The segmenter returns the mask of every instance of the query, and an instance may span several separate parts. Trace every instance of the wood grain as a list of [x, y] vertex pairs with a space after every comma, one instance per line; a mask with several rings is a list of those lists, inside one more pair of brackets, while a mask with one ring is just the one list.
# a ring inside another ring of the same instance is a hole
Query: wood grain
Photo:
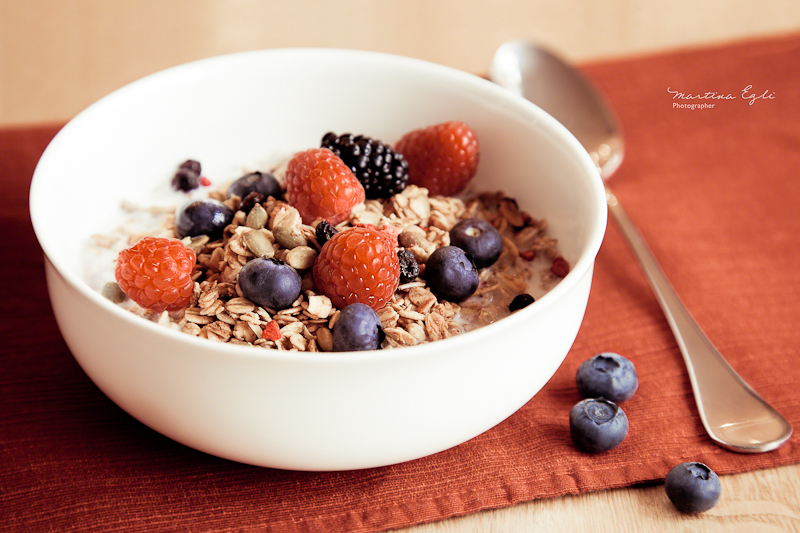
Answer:
[[485, 511], [444, 521], [395, 530], [399, 533], [482, 533], [491, 532], [520, 533], [533, 531], [564, 532], [606, 532], [635, 531], [639, 533], [694, 532], [744, 533], [800, 531], [800, 464], [720, 477], [723, 493], [717, 506], [705, 513], [694, 515], [682, 514], [674, 508], [664, 492], [663, 483], [646, 487], [603, 491], [552, 499], [537, 500], [502, 509]]

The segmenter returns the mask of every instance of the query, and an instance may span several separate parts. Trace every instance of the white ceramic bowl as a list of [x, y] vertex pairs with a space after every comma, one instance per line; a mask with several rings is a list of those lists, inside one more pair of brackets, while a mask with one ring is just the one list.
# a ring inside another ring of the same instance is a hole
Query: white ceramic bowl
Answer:
[[[203, 60], [157, 73], [124, 87], [89, 107], [63, 128], [48, 147], [36, 168], [29, 199], [33, 224], [46, 257], [47, 282], [59, 327], [76, 360], [104, 394], [141, 422], [184, 445], [224, 458], [260, 466], [304, 470], [338, 470], [374, 467], [415, 459], [453, 447], [490, 429], [527, 403], [555, 373], [574, 341], [585, 312], [596, 255], [605, 232], [606, 208], [602, 184], [588, 155], [565, 128], [534, 105], [477, 76], [418, 60], [368, 52], [322, 49], [286, 49], [242, 53]], [[147, 206], [153, 191], [165, 186], [178, 164], [189, 157], [202, 161], [205, 175], [237, 178], [244, 168], [264, 169], [274, 158], [315, 146], [326, 131], [363, 133], [391, 142], [410, 129], [448, 120], [464, 120], [475, 129], [481, 142], [481, 165], [474, 184], [480, 190], [504, 190], [535, 216], [545, 218], [572, 270], [553, 290], [522, 311], [477, 331], [421, 346], [373, 352], [337, 353], [291, 353], [220, 344], [176, 332], [132, 315], [103, 298], [90, 284], [85, 250], [90, 234], [107, 232], [123, 198]]]

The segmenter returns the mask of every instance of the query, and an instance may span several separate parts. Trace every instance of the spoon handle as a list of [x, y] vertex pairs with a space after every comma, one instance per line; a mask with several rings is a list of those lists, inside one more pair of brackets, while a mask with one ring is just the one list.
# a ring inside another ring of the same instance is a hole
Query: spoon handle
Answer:
[[788, 440], [792, 433], [792, 426], [744, 381], [726, 361], [694, 320], [668, 280], [639, 231], [610, 189], [606, 187], [609, 212], [631, 247], [646, 276], [675, 336], [686, 365], [702, 423], [712, 439], [723, 447], [734, 451], [753, 453], [773, 450]]

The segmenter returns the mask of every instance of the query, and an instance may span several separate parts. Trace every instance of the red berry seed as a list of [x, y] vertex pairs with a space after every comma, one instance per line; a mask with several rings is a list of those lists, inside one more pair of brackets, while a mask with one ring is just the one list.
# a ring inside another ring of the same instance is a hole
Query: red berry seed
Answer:
[[276, 341], [280, 340], [283, 334], [280, 332], [280, 328], [277, 322], [273, 320], [269, 321], [264, 328], [262, 336], [265, 339]]
[[570, 271], [570, 266], [568, 262], [563, 257], [559, 256], [553, 260], [553, 264], [551, 265], [550, 270], [553, 274], [563, 279]]

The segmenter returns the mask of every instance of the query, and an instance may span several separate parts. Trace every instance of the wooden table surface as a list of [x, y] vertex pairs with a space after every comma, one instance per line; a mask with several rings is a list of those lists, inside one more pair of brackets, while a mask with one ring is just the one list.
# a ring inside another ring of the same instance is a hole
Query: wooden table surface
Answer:
[[701, 515], [684, 515], [675, 510], [666, 496], [662, 484], [647, 487], [610, 490], [552, 499], [537, 500], [502, 509], [486, 511], [438, 522], [396, 530], [403, 533], [465, 533], [546, 531], [551, 532], [589, 532], [634, 531], [639, 533], [660, 532], [800, 532], [800, 464], [721, 477], [724, 494], [717, 506]]
[[[577, 1], [566, 1], [559, 8], [544, 0], [527, 2], [525, 8], [510, 0], [484, 3], [467, 15], [464, 2], [449, 0], [435, 3], [411, 0], [388, 7], [386, 16], [416, 29], [407, 32], [393, 26], [385, 35], [375, 28], [382, 15], [373, 8], [356, 14], [354, 2], [338, 2], [354, 9], [343, 10], [324, 26], [360, 24], [344, 39], [331, 30], [313, 32], [301, 22], [307, 9], [312, 10], [311, 21], [323, 25], [317, 2], [303, 1], [265, 11], [264, 2], [249, 1], [227, 2], [232, 8], [223, 10], [214, 1], [136, 2], [14, 0], [0, 3], [0, 126], [66, 120], [98, 97], [142, 75], [195, 58], [239, 50], [275, 46], [334, 46], [370, 48], [416, 56], [475, 72], [485, 68], [495, 47], [508, 37], [528, 37], [546, 41], [577, 60], [673, 48], [703, 42], [800, 28], [800, 3], [793, 0], [755, 4], [750, 10], [722, 2], [677, 1], [654, 7], [623, 0], [603, 4], [603, 10]], [[551, 531], [747, 531], [800, 531], [800, 464], [722, 477], [723, 497], [713, 510], [698, 516], [681, 515], [669, 504], [661, 484], [534, 501], [400, 530], [406, 533], [437, 533]], [[260, 10], [260, 22], [256, 25], [245, 13]], [[458, 13], [452, 26], [443, 26], [451, 11]], [[418, 15], [430, 7], [431, 16], [420, 23]], [[546, 13], [551, 24], [545, 24], [540, 14]], [[523, 10], [521, 16], [514, 16], [514, 9]], [[487, 20], [482, 11], [493, 13]]]

